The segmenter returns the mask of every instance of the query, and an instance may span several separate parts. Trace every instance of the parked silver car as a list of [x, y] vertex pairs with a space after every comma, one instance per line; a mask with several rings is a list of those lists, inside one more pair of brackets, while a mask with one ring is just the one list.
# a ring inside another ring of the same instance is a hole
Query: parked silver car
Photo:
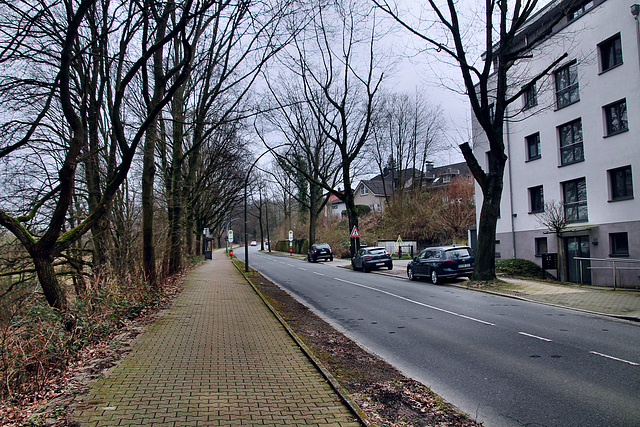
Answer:
[[383, 267], [387, 267], [390, 271], [393, 267], [393, 264], [391, 256], [386, 250], [385, 248], [379, 247], [365, 247], [359, 249], [355, 256], [352, 258], [351, 262], [353, 270], [361, 269], [363, 272], [367, 272], [373, 269], [377, 269]]

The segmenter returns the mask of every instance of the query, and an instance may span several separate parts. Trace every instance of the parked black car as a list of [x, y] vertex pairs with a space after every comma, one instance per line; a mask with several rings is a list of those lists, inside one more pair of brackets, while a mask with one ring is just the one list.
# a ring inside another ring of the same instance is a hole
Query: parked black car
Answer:
[[333, 255], [332, 250], [329, 244], [325, 243], [317, 243], [319, 244], [314, 244], [309, 247], [308, 254], [308, 262], [316, 262], [322, 259], [333, 261]]
[[429, 277], [435, 285], [445, 278], [464, 277], [471, 277], [474, 268], [475, 258], [470, 247], [453, 245], [453, 246], [432, 247], [425, 249], [417, 256], [407, 265], [407, 275], [409, 279], [416, 280], [421, 277]]
[[383, 247], [366, 247], [360, 248], [351, 261], [353, 270], [357, 270], [360, 269], [365, 272], [382, 267], [387, 267], [390, 271], [393, 267], [393, 263], [390, 255]]

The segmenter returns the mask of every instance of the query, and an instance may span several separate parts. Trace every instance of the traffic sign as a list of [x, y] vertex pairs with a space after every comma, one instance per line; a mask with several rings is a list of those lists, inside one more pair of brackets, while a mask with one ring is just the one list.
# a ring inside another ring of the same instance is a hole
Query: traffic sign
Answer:
[[230, 243], [233, 243], [233, 230], [229, 230], [228, 233], [228, 239]]
[[354, 226], [351, 232], [350, 237], [353, 238], [359, 238], [361, 237], [358, 231], [356, 226]]
[[293, 230], [289, 230], [289, 241], [293, 241]]

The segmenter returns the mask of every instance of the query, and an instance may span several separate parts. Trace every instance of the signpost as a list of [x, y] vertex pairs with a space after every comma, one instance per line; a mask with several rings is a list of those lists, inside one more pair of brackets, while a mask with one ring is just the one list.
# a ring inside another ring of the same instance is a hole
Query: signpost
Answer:
[[289, 237], [290, 247], [289, 249], [290, 255], [293, 255], [293, 230], [289, 230]]
[[360, 246], [360, 237], [361, 237], [355, 224], [350, 234], [350, 238], [352, 241], [352, 246], [354, 249], [354, 253], [351, 254], [352, 257], [355, 256], [355, 251], [358, 251]]
[[228, 230], [228, 240], [231, 246], [231, 248], [229, 251], [230, 256], [233, 256], [233, 244], [232, 246], [233, 240], [233, 230]]

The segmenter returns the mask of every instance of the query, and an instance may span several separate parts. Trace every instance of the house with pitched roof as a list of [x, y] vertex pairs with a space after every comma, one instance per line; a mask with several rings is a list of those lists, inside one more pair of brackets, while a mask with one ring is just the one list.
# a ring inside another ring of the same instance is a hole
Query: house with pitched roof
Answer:
[[428, 191], [448, 185], [455, 177], [462, 177], [472, 182], [473, 178], [465, 162], [438, 167], [428, 164], [425, 172], [414, 169], [406, 169], [394, 172], [387, 169], [382, 173], [369, 180], [362, 180], [355, 189], [355, 205], [368, 205], [372, 211], [381, 212], [395, 196], [403, 192], [416, 191]]

